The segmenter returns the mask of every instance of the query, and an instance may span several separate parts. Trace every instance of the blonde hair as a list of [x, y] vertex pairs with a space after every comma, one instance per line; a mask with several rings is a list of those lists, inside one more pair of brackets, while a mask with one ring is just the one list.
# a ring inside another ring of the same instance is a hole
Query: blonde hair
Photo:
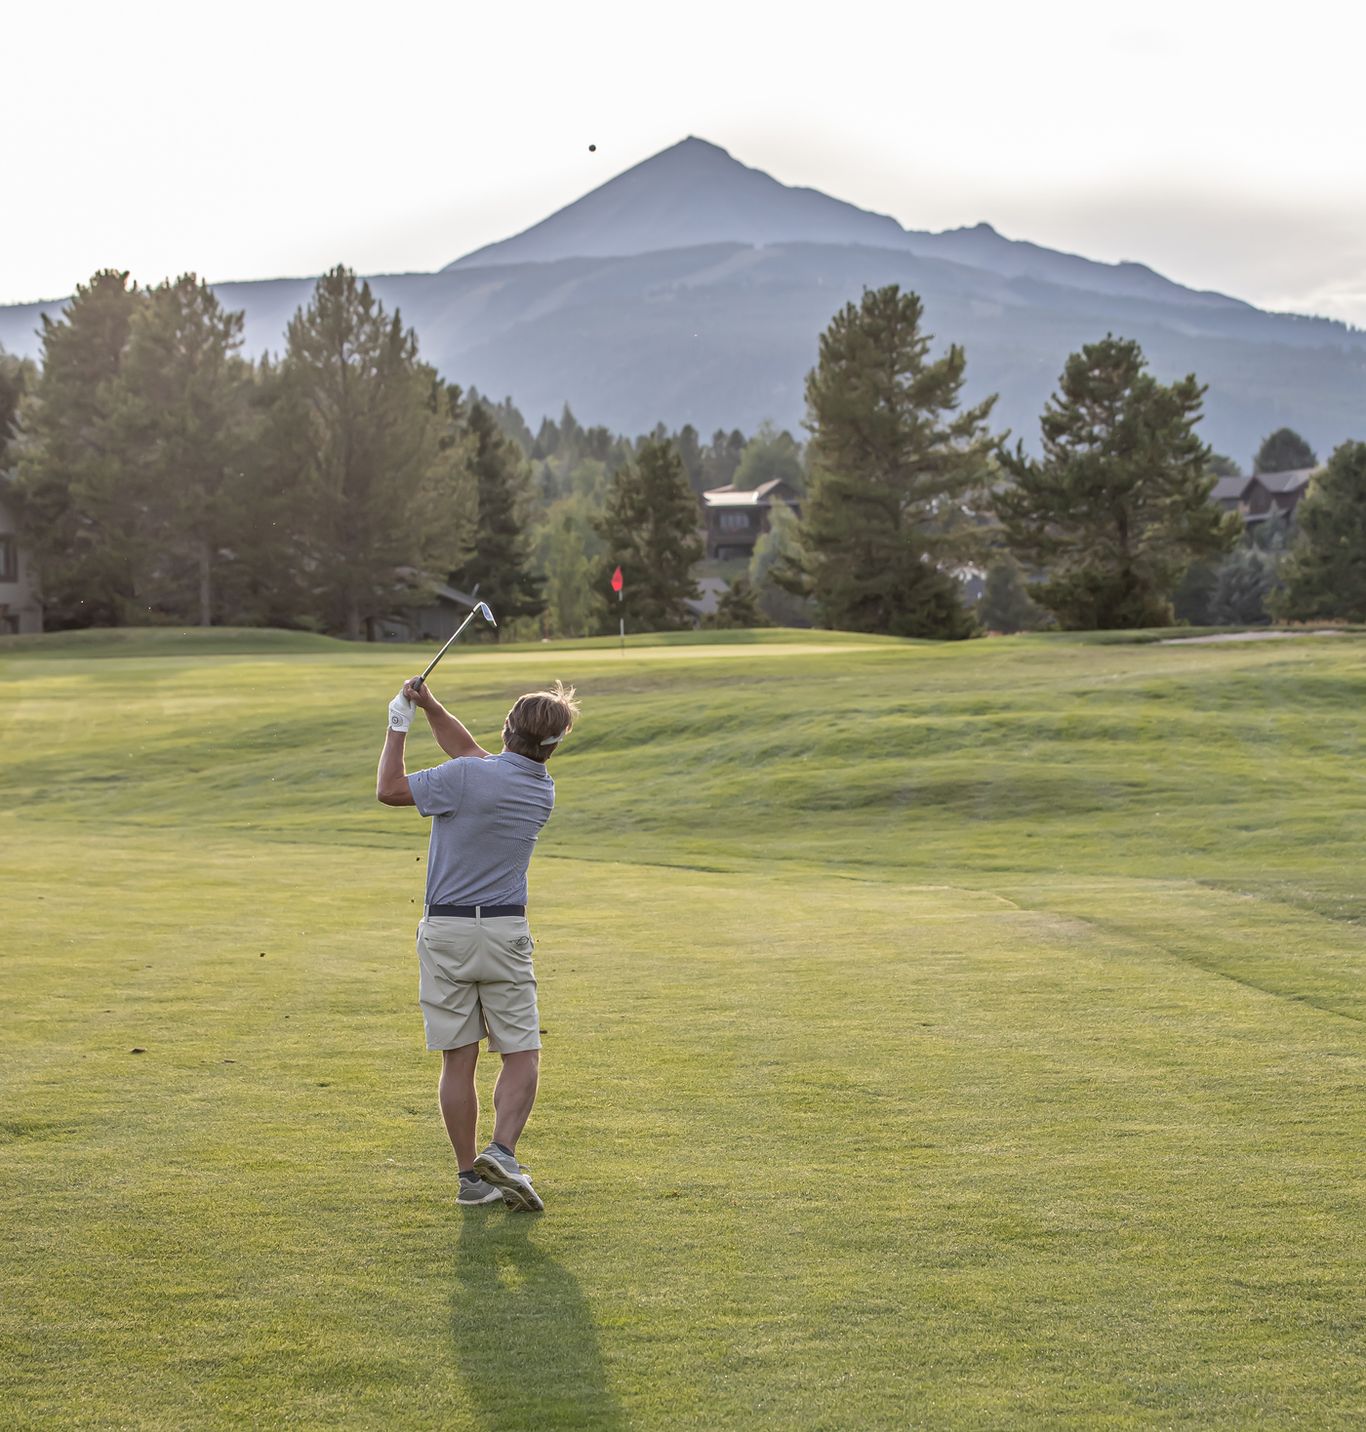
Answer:
[[580, 709], [575, 699], [575, 688], [556, 681], [550, 689], [524, 694], [514, 703], [505, 720], [503, 731], [504, 746], [509, 751], [544, 763], [557, 748], [560, 741], [569, 734]]

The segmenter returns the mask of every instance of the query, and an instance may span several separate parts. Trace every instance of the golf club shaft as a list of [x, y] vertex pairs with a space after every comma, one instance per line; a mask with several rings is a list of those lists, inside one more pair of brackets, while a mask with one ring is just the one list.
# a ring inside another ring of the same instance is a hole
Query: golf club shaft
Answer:
[[414, 688], [420, 690], [427, 678], [449, 648], [461, 634], [476, 614], [476, 609], [470, 612], [459, 627], [438, 652], [421, 675], [414, 681]]

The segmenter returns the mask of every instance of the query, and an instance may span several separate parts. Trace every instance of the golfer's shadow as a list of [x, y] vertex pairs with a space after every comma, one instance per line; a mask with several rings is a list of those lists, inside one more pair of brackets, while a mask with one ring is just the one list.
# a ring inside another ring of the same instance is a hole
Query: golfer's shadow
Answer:
[[530, 1214], [509, 1214], [498, 1208], [461, 1209], [461, 1230], [457, 1245], [452, 1313], [452, 1340], [458, 1365], [477, 1415], [492, 1432], [537, 1432], [541, 1429], [625, 1429], [626, 1422], [617, 1399], [608, 1388], [595, 1325], [576, 1277], [536, 1244], [538, 1217]]

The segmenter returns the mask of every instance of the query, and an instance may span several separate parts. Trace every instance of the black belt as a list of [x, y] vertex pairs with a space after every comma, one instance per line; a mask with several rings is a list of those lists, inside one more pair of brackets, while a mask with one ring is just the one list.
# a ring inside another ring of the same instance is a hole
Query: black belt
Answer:
[[435, 904], [427, 907], [427, 915], [438, 917], [525, 917], [526, 907], [522, 905], [486, 905], [482, 906], [445, 904]]

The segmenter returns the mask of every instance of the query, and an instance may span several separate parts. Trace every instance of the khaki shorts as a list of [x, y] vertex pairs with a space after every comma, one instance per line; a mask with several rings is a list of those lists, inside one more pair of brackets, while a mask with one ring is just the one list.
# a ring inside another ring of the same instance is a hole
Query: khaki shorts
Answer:
[[525, 916], [482, 917], [426, 916], [418, 927], [417, 950], [420, 965], [419, 1000], [424, 1016], [427, 1049], [446, 1050], [476, 1043], [487, 1035], [490, 1051], [509, 1053], [541, 1048], [540, 1031], [532, 953], [534, 945]]

